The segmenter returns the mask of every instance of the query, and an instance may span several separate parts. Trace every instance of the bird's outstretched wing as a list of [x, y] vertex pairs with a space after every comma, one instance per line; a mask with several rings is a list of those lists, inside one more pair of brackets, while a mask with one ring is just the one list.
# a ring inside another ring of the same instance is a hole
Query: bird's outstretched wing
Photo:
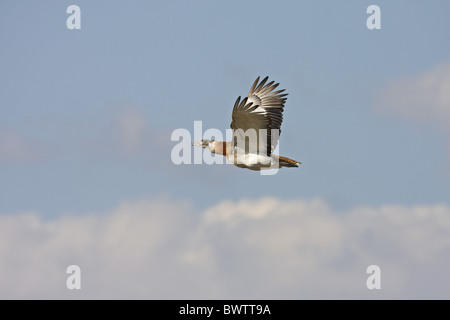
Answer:
[[274, 80], [266, 84], [268, 77], [266, 77], [258, 84], [260, 78], [258, 77], [253, 84], [251, 88], [248, 96], [241, 101], [241, 96], [236, 100], [232, 114], [232, 121], [230, 125], [238, 137], [245, 139], [242, 135], [242, 131], [246, 131], [249, 129], [255, 129], [258, 136], [259, 134], [259, 129], [267, 129], [267, 137], [266, 141], [262, 141], [262, 148], [261, 152], [263, 152], [270, 156], [279, 141], [275, 136], [272, 144], [272, 138], [271, 129], [278, 129], [278, 136], [282, 132], [280, 130], [283, 118], [282, 114], [287, 94], [280, 94], [286, 90], [273, 91], [278, 87], [278, 83], [274, 84]]

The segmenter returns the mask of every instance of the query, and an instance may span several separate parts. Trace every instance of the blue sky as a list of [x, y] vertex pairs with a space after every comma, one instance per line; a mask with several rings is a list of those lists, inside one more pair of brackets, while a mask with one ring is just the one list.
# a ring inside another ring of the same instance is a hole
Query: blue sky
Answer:
[[[115, 211], [124, 202], [139, 203], [144, 199], [164, 199], [169, 202], [189, 203], [198, 218], [223, 203], [273, 198], [279, 201], [324, 201], [333, 213], [341, 216], [359, 206], [379, 208], [386, 205], [403, 206], [450, 206], [450, 99], [448, 95], [450, 52], [450, 3], [446, 1], [284, 1], [277, 3], [266, 1], [225, 2], [193, 1], [39, 1], [1, 1], [0, 7], [0, 212], [5, 218], [33, 211], [43, 222]], [[284, 169], [271, 177], [230, 166], [186, 165], [174, 166], [169, 154], [175, 142], [170, 141], [171, 132], [179, 127], [193, 131], [194, 120], [203, 120], [203, 128], [228, 129], [235, 98], [246, 95], [256, 77], [268, 75], [289, 93], [285, 110], [280, 145], [281, 154], [303, 162], [299, 169]], [[381, 7], [381, 30], [368, 30], [366, 7], [375, 3]], [[71, 3], [81, 7], [81, 30], [68, 30], [66, 9]]]

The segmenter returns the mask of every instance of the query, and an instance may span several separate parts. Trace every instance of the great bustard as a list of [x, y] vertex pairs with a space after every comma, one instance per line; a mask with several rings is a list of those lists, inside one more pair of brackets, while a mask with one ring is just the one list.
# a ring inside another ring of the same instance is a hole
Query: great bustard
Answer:
[[286, 167], [297, 167], [300, 162], [284, 157], [276, 155], [272, 153], [278, 144], [278, 139], [281, 132], [280, 128], [283, 120], [283, 110], [287, 94], [282, 94], [285, 90], [272, 91], [280, 84], [273, 81], [266, 84], [268, 77], [266, 77], [258, 84], [260, 78], [258, 77], [253, 84], [247, 97], [242, 100], [240, 96], [236, 100], [232, 113], [232, 121], [230, 125], [233, 130], [234, 141], [217, 141], [209, 139], [205, 139], [192, 142], [192, 145], [202, 147], [213, 153], [224, 155], [230, 162], [239, 167], [255, 170], [268, 169]]

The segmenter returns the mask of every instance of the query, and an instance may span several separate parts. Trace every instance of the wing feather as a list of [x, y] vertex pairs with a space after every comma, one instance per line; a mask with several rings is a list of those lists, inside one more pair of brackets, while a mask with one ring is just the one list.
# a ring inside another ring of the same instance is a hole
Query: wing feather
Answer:
[[272, 138], [271, 129], [278, 129], [278, 136], [281, 132], [281, 127], [283, 119], [283, 111], [286, 100], [287, 93], [282, 94], [286, 89], [274, 91], [280, 84], [273, 81], [267, 83], [269, 77], [266, 77], [259, 83], [260, 77], [258, 76], [252, 86], [247, 97], [241, 101], [241, 97], [238, 97], [233, 108], [231, 127], [235, 132], [241, 129], [245, 132], [249, 129], [255, 129], [258, 133], [260, 129], [267, 129], [267, 138], [262, 151], [268, 155], [272, 153], [278, 142], [278, 137], [275, 137], [272, 144]]

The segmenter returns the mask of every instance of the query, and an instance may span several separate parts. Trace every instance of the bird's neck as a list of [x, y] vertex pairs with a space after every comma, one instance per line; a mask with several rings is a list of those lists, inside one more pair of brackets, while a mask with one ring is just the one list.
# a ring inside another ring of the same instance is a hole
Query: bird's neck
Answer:
[[215, 150], [214, 150], [216, 154], [226, 155], [227, 151], [230, 152], [231, 152], [232, 148], [231, 145], [231, 141], [215, 141]]

